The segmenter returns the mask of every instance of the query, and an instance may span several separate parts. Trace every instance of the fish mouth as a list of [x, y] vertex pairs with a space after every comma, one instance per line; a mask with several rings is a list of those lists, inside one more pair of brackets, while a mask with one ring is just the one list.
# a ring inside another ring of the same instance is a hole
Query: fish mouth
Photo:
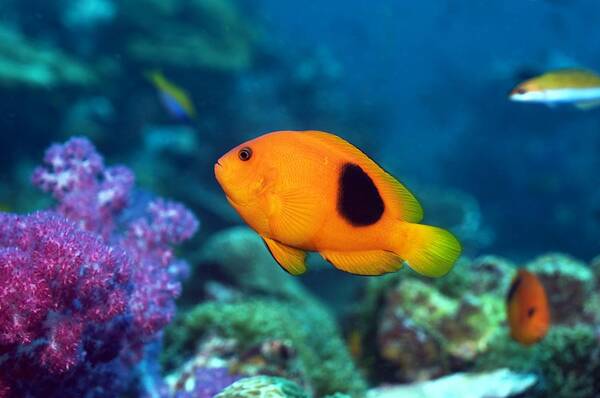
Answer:
[[234, 205], [241, 205], [233, 199], [230, 193], [227, 188], [227, 183], [226, 185], [223, 174], [225, 171], [225, 167], [218, 160], [214, 165], [214, 171], [215, 177], [220, 186], [224, 193], [226, 198], [230, 204]]
[[224, 165], [219, 162], [221, 161], [216, 161], [214, 164], [214, 169], [216, 174], [218, 170], [222, 170], [224, 169]]
[[214, 164], [214, 174], [217, 181], [221, 186], [223, 186], [222, 181], [222, 173], [224, 170], [224, 168], [222, 164], [218, 161]]
[[520, 102], [524, 102], [528, 101], [528, 99], [526, 95], [520, 92], [514, 90], [509, 93], [508, 98], [513, 101]]

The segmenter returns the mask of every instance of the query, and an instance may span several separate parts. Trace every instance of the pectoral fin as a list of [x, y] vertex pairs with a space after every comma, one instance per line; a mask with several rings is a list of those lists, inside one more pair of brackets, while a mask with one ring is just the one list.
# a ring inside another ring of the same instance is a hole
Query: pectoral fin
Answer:
[[269, 218], [269, 224], [272, 233], [279, 236], [284, 235], [291, 241], [301, 241], [312, 234], [315, 228], [314, 216], [317, 211], [320, 202], [320, 198], [311, 196], [309, 192], [298, 189], [294, 190], [279, 191], [268, 196]]
[[306, 254], [304, 251], [290, 247], [268, 238], [263, 237], [263, 241], [264, 241], [271, 254], [279, 265], [287, 272], [293, 275], [298, 275], [303, 274], [306, 270], [305, 260]]
[[325, 251], [320, 251], [320, 253], [326, 261], [330, 262], [333, 266], [340, 270], [353, 274], [362, 275], [378, 275], [398, 271], [403, 265], [403, 259], [391, 252], [380, 250], [374, 250], [370, 251], [355, 251], [347, 252]]

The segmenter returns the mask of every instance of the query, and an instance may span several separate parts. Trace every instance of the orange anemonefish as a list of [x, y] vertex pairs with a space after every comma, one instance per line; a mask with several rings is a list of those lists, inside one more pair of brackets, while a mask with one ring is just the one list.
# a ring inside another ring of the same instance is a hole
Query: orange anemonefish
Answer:
[[413, 195], [400, 183], [361, 151], [343, 139], [332, 134], [316, 131], [281, 131], [267, 134], [239, 145], [220, 158], [215, 165], [215, 174], [229, 201], [246, 223], [260, 235], [276, 261], [290, 274], [299, 275], [306, 271], [305, 259], [307, 251], [316, 251], [339, 270], [361, 275], [378, 275], [399, 270], [405, 261], [413, 269], [426, 276], [439, 277], [449, 272], [461, 252], [461, 245], [451, 233], [439, 228], [419, 224], [423, 215], [422, 208]]
[[541, 340], [546, 334], [550, 325], [550, 314], [548, 302], [545, 290], [539, 279], [533, 274], [525, 270], [521, 269], [514, 278], [510, 287], [507, 297], [507, 316], [510, 329], [511, 337], [518, 342], [524, 345], [531, 345]]

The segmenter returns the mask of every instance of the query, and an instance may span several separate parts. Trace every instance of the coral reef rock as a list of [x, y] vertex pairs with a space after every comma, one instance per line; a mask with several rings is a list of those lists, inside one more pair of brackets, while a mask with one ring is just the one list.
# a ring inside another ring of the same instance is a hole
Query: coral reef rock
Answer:
[[377, 339], [378, 355], [394, 367], [397, 379], [403, 381], [423, 380], [442, 375], [450, 371], [450, 362], [471, 362], [480, 353], [486, 350], [490, 341], [504, 320], [504, 301], [502, 297], [491, 294], [475, 295], [465, 291], [457, 297], [444, 294], [433, 285], [422, 280], [405, 275], [385, 290], [383, 304], [377, 325]]
[[264, 376], [254, 376], [256, 377], [246, 378], [236, 382], [224, 390], [219, 394], [214, 398], [308, 398], [308, 395], [296, 384], [290, 381], [280, 378]]
[[165, 352], [163, 357], [165, 365], [170, 368], [179, 366], [194, 349], [201, 355], [207, 348], [201, 344], [208, 336], [217, 336], [221, 346], [218, 356], [229, 359], [224, 364], [236, 371], [256, 374], [277, 372], [281, 375], [296, 381], [312, 393], [319, 396], [341, 392], [356, 396], [364, 395], [365, 383], [352, 360], [331, 315], [318, 304], [306, 305], [270, 299], [254, 299], [246, 298], [242, 301], [229, 303], [215, 302], [203, 303], [178, 317], [165, 336]]
[[501, 369], [488, 373], [459, 373], [434, 380], [405, 385], [383, 387], [370, 390], [367, 394], [367, 398], [490, 398], [506, 398], [525, 393], [538, 381], [534, 374], [522, 374], [513, 372], [507, 369]]
[[[497, 256], [487, 255], [475, 259], [471, 264], [467, 265], [469, 271], [457, 269], [458, 273], [470, 277], [467, 286], [462, 286], [469, 291], [479, 295], [484, 294], [496, 294], [494, 295], [505, 297], [509, 289], [513, 279], [517, 271], [517, 266], [508, 260]], [[440, 281], [436, 283], [447, 283], [447, 281]], [[464, 293], [464, 289], [461, 293], [460, 294]]]
[[507, 334], [499, 334], [491, 345], [490, 350], [478, 358], [477, 368], [483, 370], [490, 370], [499, 367], [507, 367], [516, 372], [536, 373], [540, 381], [527, 397], [546, 398], [594, 398], [600, 396], [600, 340], [598, 336], [598, 332], [594, 326], [580, 324], [575, 326], [553, 326], [544, 340], [532, 347], [524, 347], [510, 339]]
[[[409, 271], [370, 280], [367, 286], [364, 300], [355, 315], [357, 329], [353, 333], [375, 339], [377, 345], [352, 348], [360, 353], [359, 360], [367, 369], [378, 368], [378, 372], [370, 376], [381, 382], [409, 382], [423, 380], [466, 369], [490, 356], [513, 353], [517, 343], [501, 344], [507, 337], [505, 297], [518, 267], [514, 264], [499, 257], [488, 255], [472, 260], [462, 257], [448, 276], [434, 280], [423, 278]], [[574, 343], [561, 326], [593, 327], [600, 321], [600, 296], [594, 276], [597, 265], [590, 267], [564, 254], [550, 253], [532, 260], [525, 267], [539, 276], [548, 294], [552, 316], [551, 333], [543, 344], [547, 352], [553, 352], [557, 346]], [[505, 362], [499, 360], [484, 369], [489, 370], [507, 366]], [[535, 367], [515, 367], [517, 371], [534, 372]], [[580, 331], [582, 338], [587, 339], [586, 334]]]
[[142, 63], [153, 64], [160, 62], [166, 66], [175, 66], [191, 68], [200, 67], [228, 71], [235, 71], [246, 68], [251, 64], [256, 33], [252, 27], [238, 10], [235, 2], [228, 0], [150, 0], [125, 0], [120, 2], [122, 23], [133, 31], [125, 40], [131, 56]]
[[283, 299], [303, 301], [310, 300], [310, 296], [304, 288], [284, 271], [280, 267], [265, 248], [263, 241], [255, 232], [246, 227], [233, 227], [213, 235], [202, 248], [201, 263], [215, 263], [219, 265], [219, 269], [226, 274], [228, 278], [232, 280], [237, 288], [246, 293], [260, 294], [278, 297]]
[[572, 325], [583, 320], [586, 304], [594, 289], [594, 277], [590, 268], [584, 263], [576, 260], [569, 256], [557, 253], [551, 253], [539, 257], [528, 263], [525, 267], [539, 277], [546, 290], [549, 300], [553, 323]]
[[18, 32], [0, 25], [0, 86], [15, 87], [25, 86], [37, 88], [50, 88], [63, 85], [70, 85], [87, 86], [96, 83], [96, 76], [90, 69], [74, 60], [57, 48], [33, 42]]
[[193, 367], [187, 369], [176, 378], [167, 377], [167, 389], [168, 393], [162, 394], [168, 397], [187, 398], [212, 398], [221, 391], [241, 378], [240, 376], [232, 375], [227, 368], [215, 367]]

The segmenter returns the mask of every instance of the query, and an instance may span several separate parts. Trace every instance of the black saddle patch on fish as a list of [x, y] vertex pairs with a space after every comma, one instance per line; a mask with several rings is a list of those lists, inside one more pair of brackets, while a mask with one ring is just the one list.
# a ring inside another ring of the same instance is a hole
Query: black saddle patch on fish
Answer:
[[507, 302], [510, 302], [512, 298], [516, 292], [521, 282], [521, 278], [519, 277], [515, 279], [511, 285], [507, 295]]
[[342, 167], [339, 179], [339, 188], [337, 206], [338, 213], [351, 224], [355, 226], [368, 226], [376, 223], [382, 217], [385, 207], [383, 200], [378, 190], [370, 176], [358, 165], [351, 163], [346, 163]]
[[528, 318], [532, 318], [534, 315], [536, 311], [535, 307], [531, 307], [530, 309], [529, 307], [527, 314]]

